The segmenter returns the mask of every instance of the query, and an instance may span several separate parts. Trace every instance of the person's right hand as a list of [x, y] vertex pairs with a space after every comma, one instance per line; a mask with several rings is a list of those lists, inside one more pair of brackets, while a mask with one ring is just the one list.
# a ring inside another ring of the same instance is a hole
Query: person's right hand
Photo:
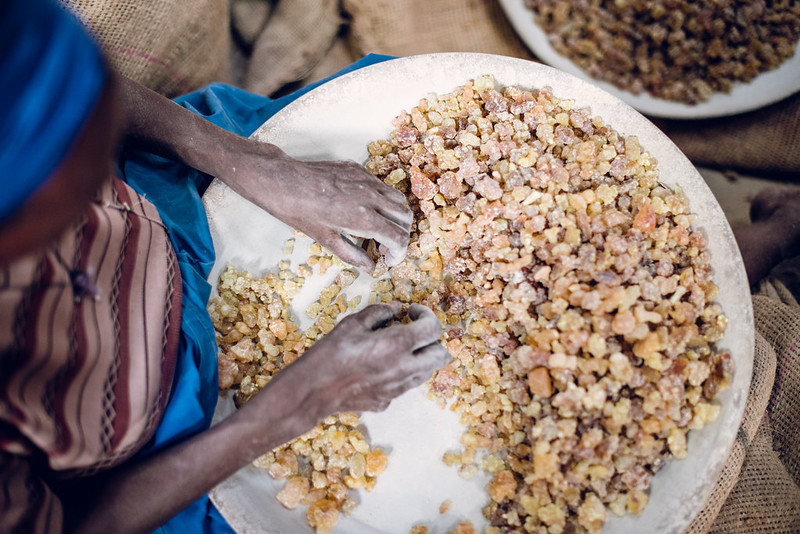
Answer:
[[403, 194], [371, 174], [362, 166], [352, 161], [303, 161], [290, 157], [275, 146], [241, 138], [220, 160], [232, 162], [218, 171], [215, 176], [241, 195], [285, 223], [307, 235], [338, 256], [342, 260], [367, 272], [373, 272], [375, 266], [372, 259], [356, 242], [356, 237], [376, 240], [387, 266], [398, 265], [406, 255], [413, 215]]
[[444, 366], [450, 359], [449, 352], [439, 343], [442, 327], [436, 315], [428, 308], [419, 304], [412, 304], [408, 312], [411, 322], [406, 324], [389, 324], [400, 310], [400, 303], [376, 304], [346, 317], [329, 333], [282, 372], [304, 373], [310, 390], [307, 403], [299, 409], [308, 410], [319, 420], [331, 414], [352, 411], [379, 411], [385, 409], [394, 398], [429, 379], [434, 371]]

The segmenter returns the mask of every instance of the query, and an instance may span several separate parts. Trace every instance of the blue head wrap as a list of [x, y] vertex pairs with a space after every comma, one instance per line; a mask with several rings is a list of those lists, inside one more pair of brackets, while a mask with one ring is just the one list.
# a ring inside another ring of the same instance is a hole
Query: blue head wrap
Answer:
[[98, 99], [106, 77], [106, 68], [97, 45], [73, 16], [50, 0], [3, 0], [0, 4], [0, 101], [5, 103], [0, 115], [0, 222], [15, 211], [44, 183], [66, 156]]

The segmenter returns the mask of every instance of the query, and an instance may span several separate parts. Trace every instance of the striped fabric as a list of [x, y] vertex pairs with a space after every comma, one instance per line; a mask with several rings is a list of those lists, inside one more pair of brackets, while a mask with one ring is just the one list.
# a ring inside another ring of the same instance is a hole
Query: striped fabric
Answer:
[[[27, 463], [68, 476], [84, 476], [118, 464], [140, 449], [155, 430], [169, 394], [179, 336], [181, 287], [176, 257], [156, 208], [116, 177], [104, 186], [82, 220], [45, 251], [0, 267], [0, 485], [0, 518], [19, 509], [20, 489], [36, 487]], [[49, 508], [51, 497], [32, 490], [28, 506]]]

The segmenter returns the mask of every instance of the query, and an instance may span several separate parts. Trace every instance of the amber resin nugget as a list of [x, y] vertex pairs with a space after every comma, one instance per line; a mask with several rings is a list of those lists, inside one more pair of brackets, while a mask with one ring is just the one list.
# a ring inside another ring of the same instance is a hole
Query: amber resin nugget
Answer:
[[[318, 299], [305, 312], [315, 323], [302, 332], [288, 311], [292, 300], [312, 272], [310, 267], [302, 265], [294, 273], [285, 259], [279, 263], [279, 271], [257, 278], [230, 265], [222, 274], [218, 286], [219, 296], [208, 305], [217, 334], [220, 390], [234, 389], [234, 402], [239, 406], [246, 402], [278, 372], [296, 360], [318, 339], [332, 329], [340, 315], [354, 308], [359, 302], [357, 298], [348, 302], [341, 291], [353, 283], [357, 274], [347, 268], [339, 271], [335, 283], [323, 289]], [[388, 457], [381, 449], [371, 447], [359, 428], [359, 415], [354, 413], [344, 413], [329, 417], [306, 434], [265, 454], [253, 463], [274, 478], [286, 480], [286, 484], [275, 497], [283, 506], [290, 509], [306, 505], [308, 522], [318, 534], [329, 534], [342, 513], [350, 515], [357, 507], [352, 491], [363, 487], [367, 492], [373, 489], [377, 478], [386, 468]], [[335, 261], [315, 243], [311, 251], [320, 270], [328, 270]], [[286, 253], [290, 254], [294, 239], [287, 242]]]
[[405, 302], [423, 302], [434, 309], [447, 329], [443, 340], [454, 359], [431, 382], [432, 399], [458, 412], [468, 429], [444, 460], [468, 479], [482, 469], [492, 474], [484, 514], [492, 525], [486, 532], [599, 532], [609, 514], [640, 513], [653, 475], [669, 457], [686, 456], [686, 433], [715, 419], [720, 410], [713, 397], [731, 383], [732, 359], [713, 347], [723, 334], [727, 319], [713, 299], [716, 294], [704, 235], [691, 227], [694, 219], [681, 192], [659, 184], [657, 162], [631, 137], [624, 138], [598, 118], [543, 89], [501, 88], [485, 75], [444, 96], [427, 98], [395, 119], [391, 138], [370, 143], [367, 169], [405, 194], [415, 214], [408, 260], [392, 269], [373, 299], [396, 298]]

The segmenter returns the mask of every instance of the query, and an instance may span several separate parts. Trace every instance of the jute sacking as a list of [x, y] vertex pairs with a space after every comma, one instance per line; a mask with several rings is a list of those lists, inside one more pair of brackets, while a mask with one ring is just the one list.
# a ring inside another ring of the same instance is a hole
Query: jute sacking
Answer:
[[169, 97], [174, 97], [202, 87], [213, 81], [229, 82], [230, 77], [230, 50], [231, 44], [229, 0], [185, 0], [178, 2], [171, 0], [61, 0], [79, 16], [96, 35], [112, 65], [119, 73]]
[[773, 272], [779, 276], [763, 284], [753, 299], [756, 334], [753, 379], [741, 427], [732, 451], [709, 501], [687, 531], [693, 533], [781, 533], [800, 532], [800, 386], [800, 306], [784, 281], [797, 278], [800, 273], [800, 261], [796, 260]]
[[256, 40], [245, 77], [245, 89], [259, 94], [270, 95], [285, 84], [301, 80], [311, 72], [331, 48], [341, 24], [338, 0], [281, 0], [275, 7], [270, 18]]
[[351, 45], [363, 54], [372, 52], [401, 56], [440, 52], [475, 52], [496, 54], [529, 59], [533, 57], [514, 31], [496, 0], [343, 0], [343, 7], [352, 20], [350, 31]]
[[793, 175], [795, 180], [800, 180], [800, 95], [795, 95], [767, 107], [741, 115], [698, 121], [658, 121], [657, 124], [693, 162], [700, 165], [728, 167], [744, 171], [764, 171], [781, 175]]

